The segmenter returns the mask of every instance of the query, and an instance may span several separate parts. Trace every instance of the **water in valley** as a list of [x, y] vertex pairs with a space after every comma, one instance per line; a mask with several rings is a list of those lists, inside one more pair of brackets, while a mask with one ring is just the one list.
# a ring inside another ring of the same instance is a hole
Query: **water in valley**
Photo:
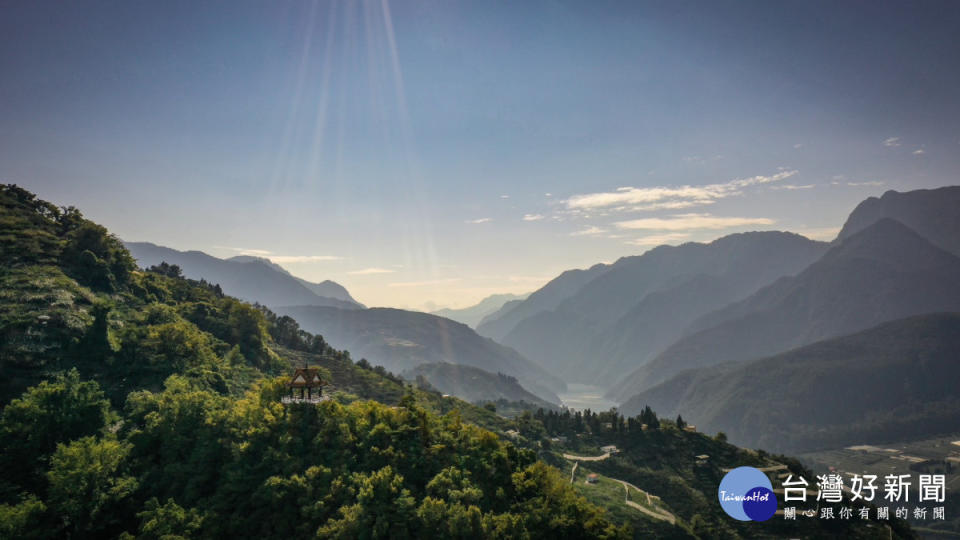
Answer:
[[604, 397], [606, 390], [605, 388], [593, 385], [571, 383], [566, 386], [568, 386], [567, 392], [559, 394], [563, 405], [571, 409], [580, 410], [589, 409], [593, 411], [606, 411], [618, 404]]

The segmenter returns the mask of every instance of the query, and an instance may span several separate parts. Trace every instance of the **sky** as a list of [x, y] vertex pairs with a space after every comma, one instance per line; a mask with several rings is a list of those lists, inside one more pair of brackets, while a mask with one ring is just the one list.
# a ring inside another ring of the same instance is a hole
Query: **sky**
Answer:
[[75, 206], [125, 240], [144, 241], [226, 257], [243, 254], [266, 256], [304, 279], [338, 281], [366, 305], [414, 308], [465, 307], [490, 294], [531, 292], [561, 272], [642, 253], [656, 245], [708, 240], [746, 230], [787, 230], [830, 241], [859, 201], [892, 189], [900, 191], [960, 184], [960, 4], [953, 2], [682, 1], [642, 2], [380, 0], [231, 2], [3, 2], [0, 20], [0, 182], [20, 184], [55, 204]]

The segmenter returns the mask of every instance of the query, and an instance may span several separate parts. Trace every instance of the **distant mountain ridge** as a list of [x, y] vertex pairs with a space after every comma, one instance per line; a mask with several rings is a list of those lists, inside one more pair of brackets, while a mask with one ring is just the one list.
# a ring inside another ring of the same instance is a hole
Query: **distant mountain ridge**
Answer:
[[797, 451], [925, 437], [960, 431], [960, 399], [955, 390], [960, 373], [960, 313], [941, 313], [896, 320], [850, 335], [824, 340], [768, 358], [687, 370], [627, 400], [620, 408], [627, 415], [635, 414], [648, 404], [667, 418], [679, 414], [705, 432], [724, 431], [735, 443], [775, 451]]
[[364, 308], [365, 306], [353, 299], [345, 287], [331, 280], [326, 280], [317, 283], [308, 281], [293, 275], [283, 267], [273, 262], [266, 258], [246, 255], [238, 255], [225, 260], [231, 261], [244, 262], [261, 262], [285, 274], [289, 275], [313, 292], [319, 296], [341, 300], [359, 305]]
[[940, 249], [898, 221], [884, 218], [840, 242], [816, 262], [795, 277], [784, 277], [745, 299], [702, 317], [691, 326], [692, 333], [672, 345], [649, 363], [639, 368], [614, 387], [608, 395], [620, 402], [687, 369], [768, 356], [820, 340], [863, 330], [887, 321], [925, 313], [960, 311], [960, 258]]
[[493, 373], [500, 372], [516, 377], [525, 389], [552, 403], [560, 403], [559, 394], [567, 388], [563, 381], [516, 351], [479, 335], [466, 325], [431, 314], [390, 308], [348, 309], [320, 306], [282, 306], [276, 308], [277, 313], [294, 317], [306, 331], [322, 331], [322, 335], [335, 346], [349, 349], [356, 359], [363, 357], [397, 374], [425, 363], [450, 363], [471, 366]]
[[682, 335], [682, 330], [698, 316], [742, 298], [779, 277], [796, 273], [817, 259], [828, 247], [827, 243], [813, 241], [792, 233], [768, 231], [732, 234], [706, 244], [690, 242], [679, 246], [660, 246], [641, 255], [621, 258], [612, 265], [600, 269], [573, 294], [559, 301], [554, 309], [541, 311], [520, 321], [501, 341], [569, 381], [608, 385], [645, 362]]
[[432, 314], [448, 318], [467, 325], [474, 328], [485, 318], [501, 309], [504, 305], [510, 302], [521, 301], [530, 295], [502, 294], [495, 294], [485, 298], [476, 304], [467, 308], [455, 309], [448, 308], [432, 311]]
[[475, 403], [485, 401], [497, 401], [501, 399], [513, 402], [521, 401], [548, 409], [559, 409], [558, 404], [549, 402], [524, 389], [516, 378], [502, 373], [494, 373], [471, 366], [446, 363], [434, 363], [430, 364], [421, 364], [412, 369], [404, 371], [401, 376], [411, 381], [422, 375], [432, 387], [444, 393]]
[[554, 309], [565, 299], [575, 294], [583, 285], [610, 268], [608, 264], [597, 264], [586, 270], [577, 269], [565, 271], [538, 290], [529, 295], [528, 298], [518, 303], [509, 303], [496, 312], [487, 316], [477, 328], [477, 332], [487, 337], [500, 341], [522, 320], [538, 313]]
[[839, 240], [844, 240], [883, 218], [892, 218], [904, 224], [937, 246], [955, 255], [960, 256], [960, 186], [950, 186], [941, 188], [915, 190], [907, 192], [887, 191], [880, 197], [871, 197], [861, 202], [849, 216], [838, 236]]
[[221, 259], [199, 251], [181, 251], [145, 242], [123, 242], [141, 267], [149, 267], [163, 262], [178, 265], [186, 277], [220, 284], [226, 293], [251, 302], [257, 302], [272, 307], [284, 305], [314, 305], [333, 306], [348, 309], [360, 309], [364, 307], [353, 299], [345, 288], [334, 282], [311, 283], [293, 276], [283, 268], [266, 259], [248, 256], [239, 256], [228, 259]]

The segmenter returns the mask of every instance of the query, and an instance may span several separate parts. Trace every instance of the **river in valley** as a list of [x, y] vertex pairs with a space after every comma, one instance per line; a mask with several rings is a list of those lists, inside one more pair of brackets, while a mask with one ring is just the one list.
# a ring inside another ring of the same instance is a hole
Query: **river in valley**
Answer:
[[618, 404], [604, 397], [606, 389], [598, 386], [573, 383], [569, 382], [567, 392], [559, 394], [563, 405], [574, 410], [580, 410], [589, 409], [595, 412], [606, 411]]

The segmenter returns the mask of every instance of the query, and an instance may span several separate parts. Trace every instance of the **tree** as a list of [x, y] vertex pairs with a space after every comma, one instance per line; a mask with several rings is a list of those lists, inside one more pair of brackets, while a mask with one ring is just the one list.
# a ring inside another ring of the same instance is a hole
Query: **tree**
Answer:
[[197, 537], [203, 524], [203, 516], [195, 509], [186, 510], [178, 505], [173, 499], [169, 499], [162, 506], [155, 497], [147, 501], [143, 510], [136, 515], [141, 521], [139, 538], [149, 540], [177, 540]]
[[182, 278], [183, 276], [181, 268], [178, 265], [172, 264], [163, 261], [158, 265], [153, 265], [146, 270], [149, 272], [155, 273], [172, 278]]
[[113, 291], [117, 285], [126, 284], [132, 271], [137, 267], [132, 257], [117, 238], [107, 232], [105, 228], [89, 221], [82, 220], [66, 234], [66, 242], [61, 254], [62, 265], [80, 281], [98, 289]]
[[390, 465], [370, 474], [354, 473], [349, 480], [356, 491], [356, 503], [340, 507], [340, 519], [330, 521], [318, 531], [318, 536], [336, 538], [409, 538], [413, 536], [413, 526], [412, 519], [415, 515], [415, 500], [403, 486], [403, 477], [397, 474]]
[[46, 506], [35, 495], [27, 495], [19, 504], [13, 505], [0, 504], [0, 538], [34, 539], [49, 538], [55, 536], [55, 531], [51, 531], [45, 519]]
[[683, 419], [681, 415], [678, 414], [678, 416], [676, 420], [676, 424], [678, 428], [682, 430], [683, 429], [685, 428], [687, 424], [686, 423]]
[[97, 361], [102, 361], [104, 356], [108, 355], [112, 352], [112, 348], [109, 338], [109, 331], [108, 318], [111, 308], [110, 303], [99, 301], [94, 304], [92, 311], [94, 321], [80, 341], [80, 349], [85, 357]]
[[62, 517], [69, 535], [96, 537], [114, 536], [122, 528], [125, 505], [137, 486], [136, 478], [122, 474], [122, 466], [131, 445], [111, 439], [99, 439], [89, 436], [58, 447], [51, 459], [51, 467], [47, 475], [49, 483], [49, 502], [53, 510]]
[[81, 381], [76, 368], [59, 375], [52, 382], [45, 381], [26, 390], [20, 398], [14, 400], [4, 408], [0, 423], [0, 478], [31, 492], [42, 493], [41, 472], [46, 470], [49, 457], [57, 447], [58, 443], [97, 433], [114, 420], [116, 416], [109, 410], [109, 402], [97, 383], [92, 381]]
[[640, 419], [641, 423], [647, 424], [648, 429], [660, 429], [659, 421], [656, 414], [649, 405], [646, 405], [642, 411], [640, 415]]

